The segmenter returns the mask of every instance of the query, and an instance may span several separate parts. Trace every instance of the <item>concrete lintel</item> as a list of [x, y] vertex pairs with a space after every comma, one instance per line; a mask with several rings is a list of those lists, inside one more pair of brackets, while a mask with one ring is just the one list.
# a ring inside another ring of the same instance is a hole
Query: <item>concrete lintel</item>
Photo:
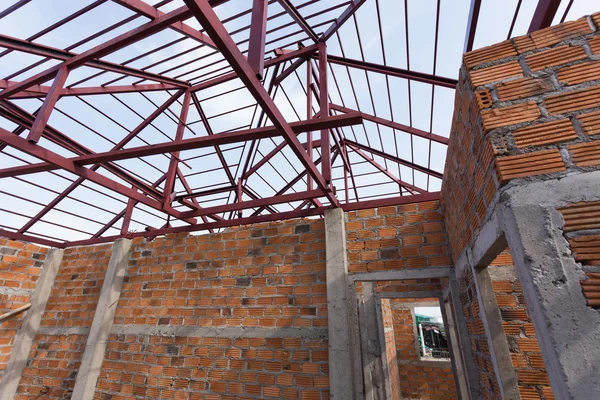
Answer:
[[54, 336], [82, 335], [89, 335], [90, 329], [89, 327], [42, 327], [38, 329], [38, 333], [40, 334]]
[[30, 353], [31, 347], [41, 322], [42, 316], [45, 310], [47, 301], [50, 295], [64, 252], [62, 249], [51, 249], [48, 254], [45, 261], [34, 292], [30, 301], [32, 305], [23, 318], [22, 325], [17, 334], [4, 374], [0, 383], [0, 399], [14, 399], [23, 370], [25, 367]]
[[34, 293], [34, 289], [24, 289], [20, 288], [4, 287], [0, 287], [0, 294], [2, 295], [17, 296], [30, 296]]
[[429, 267], [427, 268], [413, 269], [391, 270], [379, 271], [375, 272], [359, 273], [350, 274], [349, 279], [354, 282], [359, 281], [369, 282], [370, 281], [388, 281], [393, 280], [416, 279], [443, 278], [453, 274], [453, 268], [449, 267]]
[[103, 361], [109, 335], [116, 310], [128, 264], [131, 245], [131, 240], [125, 239], [118, 239], [113, 243], [111, 255], [98, 302], [88, 337], [73, 391], [72, 398], [83, 400], [93, 400], [97, 381]]
[[413, 291], [411, 292], [402, 292], [390, 293], [382, 292], [377, 294], [377, 298], [387, 298], [391, 299], [398, 298], [437, 298], [441, 297], [442, 293], [438, 291]]
[[326, 275], [329, 341], [328, 339], [330, 390], [330, 397], [335, 400], [350, 400], [359, 398], [356, 391], [361, 378], [357, 373], [352, 351], [353, 343], [351, 316], [349, 309], [352, 303], [350, 299], [355, 297], [348, 294], [348, 268], [345, 225], [345, 215], [342, 209], [336, 208], [325, 211], [326, 261]]
[[207, 327], [185, 326], [155, 326], [133, 325], [116, 325], [112, 325], [111, 334], [124, 335], [168, 336], [185, 337], [203, 337], [212, 338], [216, 337], [225, 338], [298, 338], [315, 339], [328, 338], [328, 328], [275, 328], [252, 327]]

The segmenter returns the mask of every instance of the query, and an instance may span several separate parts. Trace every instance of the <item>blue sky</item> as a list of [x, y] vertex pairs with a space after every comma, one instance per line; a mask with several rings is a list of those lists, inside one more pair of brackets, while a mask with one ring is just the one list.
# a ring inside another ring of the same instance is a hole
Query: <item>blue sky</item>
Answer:
[[[379, 63], [388, 65], [455, 78], [460, 65], [469, 10], [470, 0], [441, 0], [437, 61], [434, 66], [436, 0], [408, 0], [408, 11], [399, 0], [370, 0], [328, 42], [328, 51], [332, 54]], [[454, 99], [454, 90], [414, 82], [410, 84], [410, 109], [408, 81], [331, 65], [329, 80], [331, 101], [444, 136], [449, 135]], [[165, 92], [154, 92], [146, 95], [130, 94], [61, 98], [50, 119], [51, 125], [95, 151], [106, 151], [171, 95]], [[89, 202], [116, 214], [124, 208], [124, 198], [88, 182], [46, 216], [47, 221], [72, 227], [73, 231], [40, 221], [31, 231], [70, 240], [83, 239], [103, 226], [70, 214], [89, 216], [105, 221], [111, 220], [111, 213], [90, 207]], [[0, 207], [11, 212], [0, 211], [0, 226], [20, 228], [28, 219], [17, 214], [33, 215], [77, 177], [63, 172], [24, 176], [22, 180], [9, 178], [0, 180]], [[365, 121], [364, 127], [343, 128], [345, 136], [442, 173], [445, 159], [445, 146]], [[214, 133], [256, 125], [257, 110], [252, 96], [236, 80], [197, 93]], [[93, 2], [89, 0], [34, 0], [0, 22], [0, 33], [24, 39]], [[65, 49], [94, 33], [132, 15], [131, 11], [107, 0], [83, 16], [50, 33], [35, 39], [37, 43]], [[506, 39], [517, 0], [498, 1], [484, 0], [474, 46], [478, 48]], [[248, 185], [262, 196], [270, 196], [303, 169], [291, 151], [287, 148], [248, 180]], [[208, 69], [213, 72], [199, 78], [197, 68], [222, 58], [205, 46], [147, 69], [158, 74], [168, 70], [167, 75], [195, 82], [217, 76], [222, 63]], [[212, 148], [182, 152], [181, 158], [188, 161], [181, 168], [185, 174], [204, 173], [190, 176], [188, 180], [193, 189], [227, 184]], [[275, 91], [274, 100], [289, 121], [306, 118], [305, 89], [293, 74]], [[367, 199], [399, 190], [398, 186], [383, 175], [364, 175], [374, 169], [351, 152], [357, 185], [371, 185], [358, 191], [361, 198]], [[49, 60], [27, 73], [14, 74], [41, 58], [13, 51], [0, 59], [0, 77], [20, 81], [57, 63]], [[166, 30], [105, 57], [109, 61], [120, 63], [183, 37], [172, 30]], [[176, 127], [175, 119], [163, 114], [130, 145], [136, 146], [172, 140]], [[159, 178], [169, 162], [166, 154], [118, 163], [151, 182]], [[313, 26], [326, 23], [315, 30], [320, 33], [345, 7], [312, 17], [316, 11], [342, 4], [343, 0], [320, 0], [301, 7], [300, 11]], [[377, 161], [405, 181], [431, 191], [440, 190], [441, 181], [376, 157]], [[197, 42], [185, 38], [169, 47], [127, 64], [132, 67], [142, 68], [198, 46]], [[165, 223], [159, 213], [144, 206], [136, 207], [132, 229], [141, 230], [147, 225], [159, 226]], [[537, 0], [523, 0], [512, 36], [526, 33]], [[147, 22], [146, 17], [137, 19], [72, 51], [78, 53]], [[238, 159], [245, 160], [249, 147], [233, 145], [222, 147], [233, 174], [239, 177]], [[231, 0], [215, 10], [223, 20], [250, 6], [252, 0]], [[596, 11], [597, 1], [575, 0], [566, 19], [571, 20]], [[96, 86], [121, 77], [115, 84], [132, 84], [140, 79], [106, 73], [81, 85]], [[70, 74], [67, 86], [98, 72], [83, 66]], [[339, 199], [344, 200], [341, 162], [338, 158], [333, 171]], [[300, 40], [310, 43], [304, 34], [295, 34], [285, 40], [266, 45], [268, 50]], [[41, 105], [41, 100], [29, 99], [14, 102], [31, 113]], [[250, 14], [225, 25], [231, 33], [249, 23]], [[201, 123], [191, 123], [184, 137], [207, 134]], [[268, 153], [281, 139], [261, 141], [258, 156]], [[0, 153], [0, 168], [23, 163]], [[267, 23], [268, 30], [293, 20], [285, 15]], [[42, 139], [40, 144], [65, 156], [74, 155]], [[293, 25], [267, 37], [267, 42], [298, 29]], [[167, 12], [182, 5], [182, 0], [177, 0], [160, 9]], [[219, 194], [203, 204], [209, 206], [224, 203]], [[35, 160], [11, 148], [6, 153], [27, 160]], [[233, 35], [236, 41], [247, 39], [250, 31], [245, 30]], [[563, 0], [555, 21], [559, 22], [569, 1]], [[269, 16], [283, 11], [277, 3], [269, 6]], [[192, 106], [187, 122], [198, 121], [199, 115]], [[0, 127], [11, 130], [16, 126], [0, 117]], [[0, 11], [11, 6], [16, 0], [0, 0]], [[170, 109], [170, 116], [179, 114], [181, 106], [176, 102]], [[13, 199], [2, 192], [12, 193], [35, 202]], [[307, 73], [304, 64], [297, 72], [303, 81]], [[377, 23], [379, 14], [384, 40], [382, 44]], [[305, 190], [306, 182], [300, 182], [292, 190]], [[226, 116], [218, 115], [234, 108], [242, 109]], [[186, 22], [196, 28], [201, 28], [193, 18]], [[232, 89], [240, 89], [224, 96], [212, 97]], [[405, 15], [408, 21], [408, 41], [405, 34]], [[266, 71], [267, 81], [274, 72], [272, 68]], [[111, 173], [101, 169], [102, 173], [118, 181]], [[292, 208], [282, 204], [278, 209], [284, 211]], [[388, 85], [393, 107], [388, 104]], [[293, 0], [297, 7], [307, 1]], [[352, 94], [350, 76], [357, 96]], [[118, 229], [111, 229], [108, 234], [118, 234]], [[69, 118], [66, 114], [75, 116], [81, 123]], [[184, 188], [178, 182], [176, 189], [180, 191]], [[246, 42], [239, 49], [247, 50]], [[191, 62], [205, 55], [202, 61]], [[315, 100], [314, 112], [319, 111]], [[363, 46], [358, 45], [358, 34]]]

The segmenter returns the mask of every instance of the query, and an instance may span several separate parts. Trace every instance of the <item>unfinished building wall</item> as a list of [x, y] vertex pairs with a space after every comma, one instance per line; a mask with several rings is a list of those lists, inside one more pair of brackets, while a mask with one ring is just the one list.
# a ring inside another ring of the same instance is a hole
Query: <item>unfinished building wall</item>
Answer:
[[[45, 260], [48, 249], [37, 245], [0, 238], [0, 313], [8, 312], [29, 303]], [[0, 380], [1, 380], [12, 350], [17, 331], [21, 328], [25, 313], [21, 313], [1, 322], [0, 328]]]
[[[530, 318], [538, 332], [537, 337], [548, 377], [556, 398], [588, 398], [599, 389], [594, 379], [582, 378], [598, 373], [598, 353], [588, 351], [600, 337], [599, 317], [590, 298], [598, 271], [594, 264], [588, 262], [598, 240], [585, 230], [597, 229], [595, 205], [600, 197], [592, 188], [597, 184], [600, 161], [598, 121], [600, 114], [598, 68], [600, 14], [558, 25], [465, 54], [456, 94], [455, 110], [442, 189], [442, 205], [458, 281], [464, 314], [468, 319], [479, 313], [483, 328], [472, 330], [486, 334], [495, 324], [482, 304], [473, 308], [474, 303], [503, 304], [505, 323], [511, 318]], [[490, 347], [491, 364], [477, 363], [479, 376], [495, 374], [499, 392], [493, 395], [551, 398], [542, 365], [538, 360], [518, 367], [511, 365], [510, 345], [504, 355], [499, 342], [488, 334], [486, 339]], [[507, 245], [512, 249], [519, 285], [511, 285], [510, 292], [496, 294], [486, 288], [490, 271], [484, 270]], [[517, 302], [513, 316], [502, 302], [512, 296], [517, 300], [520, 287], [529, 310], [523, 314], [525, 302]], [[532, 342], [531, 352], [536, 354], [533, 333], [522, 330], [524, 338]], [[577, 360], [576, 353], [586, 355]]]

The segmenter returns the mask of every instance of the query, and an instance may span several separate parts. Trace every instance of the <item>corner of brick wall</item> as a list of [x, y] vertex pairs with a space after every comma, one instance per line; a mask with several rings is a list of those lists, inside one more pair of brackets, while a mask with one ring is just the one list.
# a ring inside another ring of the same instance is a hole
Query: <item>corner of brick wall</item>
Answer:
[[465, 54], [456, 92], [455, 108], [442, 187], [441, 200], [453, 258], [457, 259], [471, 242], [486, 219], [499, 191], [508, 186], [532, 180], [556, 178], [574, 171], [588, 171], [600, 168], [600, 44], [600, 12], [591, 16], [554, 26]]

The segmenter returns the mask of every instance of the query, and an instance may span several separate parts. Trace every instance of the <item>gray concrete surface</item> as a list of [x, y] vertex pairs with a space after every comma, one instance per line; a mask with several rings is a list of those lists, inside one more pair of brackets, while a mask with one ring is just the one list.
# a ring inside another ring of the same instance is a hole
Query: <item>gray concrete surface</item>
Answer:
[[105, 275], [100, 295], [77, 376], [72, 398], [82, 400], [92, 400], [103, 360], [110, 332], [128, 265], [131, 245], [131, 240], [125, 239], [118, 239], [113, 243], [112, 252]]

